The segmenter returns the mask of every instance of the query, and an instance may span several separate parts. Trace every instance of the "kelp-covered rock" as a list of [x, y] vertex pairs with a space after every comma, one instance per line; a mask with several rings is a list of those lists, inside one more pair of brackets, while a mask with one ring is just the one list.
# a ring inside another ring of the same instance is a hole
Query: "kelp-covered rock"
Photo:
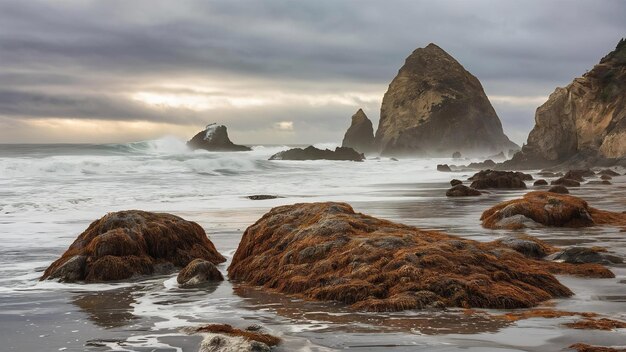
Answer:
[[491, 188], [504, 189], [525, 189], [526, 185], [524, 181], [533, 179], [531, 175], [520, 172], [489, 170], [482, 170], [468, 179], [474, 182], [469, 187], [477, 189], [487, 189]]
[[225, 261], [224, 257], [218, 252], [202, 228], [198, 224], [170, 214], [149, 212], [134, 210], [110, 213], [92, 223], [72, 244], [64, 254], [47, 268], [41, 279], [56, 279], [67, 282], [81, 281], [90, 282], [112, 281], [128, 279], [134, 276], [171, 272], [177, 267], [184, 267], [197, 257], [217, 264]]
[[273, 155], [268, 160], [334, 160], [357, 161], [363, 161], [365, 158], [364, 154], [360, 153], [349, 147], [337, 147], [334, 151], [327, 149], [319, 149], [313, 146], [310, 146], [304, 149], [300, 148], [295, 148], [280, 152]]
[[626, 226], [626, 214], [604, 211], [589, 207], [586, 201], [577, 197], [549, 192], [536, 191], [528, 193], [521, 198], [501, 203], [485, 211], [481, 217], [483, 226], [487, 228], [506, 228], [513, 229], [538, 226], [575, 227], [584, 227], [599, 224], [605, 224], [617, 226]]
[[551, 298], [571, 296], [571, 291], [561, 284], [544, 268], [545, 264], [555, 265], [559, 264], [529, 258], [501, 243], [482, 243], [434, 231], [426, 231], [357, 213], [346, 203], [330, 203], [296, 204], [274, 208], [246, 230], [228, 271], [230, 278], [284, 293], [297, 295], [306, 299], [339, 301], [351, 305], [355, 310], [390, 311], [448, 306], [460, 307], [515, 308], [530, 307]]
[[205, 337], [200, 346], [199, 352], [270, 352], [272, 348], [280, 343], [281, 339], [275, 336], [259, 331], [260, 327], [256, 326], [251, 326], [244, 330], [233, 327], [227, 324], [210, 324], [198, 327], [182, 329], [187, 333], [204, 335]]

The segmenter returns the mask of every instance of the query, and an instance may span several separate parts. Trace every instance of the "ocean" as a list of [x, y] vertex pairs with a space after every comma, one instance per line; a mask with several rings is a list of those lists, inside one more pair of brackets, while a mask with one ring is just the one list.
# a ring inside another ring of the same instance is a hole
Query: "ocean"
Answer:
[[[168, 212], [199, 223], [228, 262], [218, 266], [224, 274], [244, 230], [274, 206], [303, 202], [340, 201], [350, 203], [357, 211], [426, 229], [433, 229], [480, 241], [489, 241], [516, 232], [482, 229], [479, 219], [482, 212], [496, 203], [523, 195], [523, 191], [493, 191], [480, 197], [465, 199], [444, 197], [451, 178], [466, 179], [471, 173], [437, 173], [436, 164], [459, 162], [451, 159], [409, 159], [371, 158], [363, 162], [321, 161], [268, 161], [269, 156], [288, 146], [254, 146], [251, 152], [217, 153], [187, 150], [184, 141], [169, 137], [156, 140], [124, 144], [0, 145], [0, 351], [197, 351], [201, 337], [183, 333], [180, 328], [209, 323], [228, 323], [241, 328], [257, 323], [284, 340], [277, 351], [559, 351], [576, 342], [604, 345], [626, 345], [626, 335], [623, 331], [589, 331], [568, 329], [558, 323], [568, 319], [533, 319], [511, 322], [461, 313], [457, 310], [390, 313], [356, 313], [337, 303], [309, 302], [227, 281], [199, 289], [179, 289], [174, 274], [115, 284], [68, 284], [38, 280], [44, 269], [64, 251], [91, 222], [109, 212], [127, 209]], [[559, 276], [559, 280], [575, 292], [574, 297], [550, 301], [550, 306], [563, 310], [596, 312], [626, 321], [626, 265], [611, 266], [615, 279], [587, 279]], [[582, 229], [537, 229], [524, 232], [557, 245], [603, 246], [626, 259], [626, 236], [619, 229], [597, 227]], [[598, 208], [623, 212], [626, 207], [626, 175], [612, 179], [613, 185], [587, 185], [570, 191]], [[253, 201], [246, 197], [257, 194], [279, 195], [284, 198]]]

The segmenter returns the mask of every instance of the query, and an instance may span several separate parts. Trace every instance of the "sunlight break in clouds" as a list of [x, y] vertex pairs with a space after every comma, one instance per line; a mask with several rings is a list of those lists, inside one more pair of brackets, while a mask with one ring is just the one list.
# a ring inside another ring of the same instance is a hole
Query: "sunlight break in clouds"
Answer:
[[284, 131], [293, 131], [294, 127], [293, 121], [282, 121], [280, 122], [274, 124], [276, 125], [274, 125], [277, 130]]
[[239, 91], [221, 91], [217, 93], [208, 93], [189, 89], [184, 92], [139, 91], [131, 95], [131, 99], [155, 108], [164, 108], [187, 109], [197, 111], [202, 111], [226, 108], [244, 108], [264, 106], [280, 106], [295, 105], [316, 107], [332, 105], [359, 106], [363, 104], [380, 102], [383, 92], [340, 92], [331, 94], [315, 93], [286, 93], [279, 91], [253, 92]]

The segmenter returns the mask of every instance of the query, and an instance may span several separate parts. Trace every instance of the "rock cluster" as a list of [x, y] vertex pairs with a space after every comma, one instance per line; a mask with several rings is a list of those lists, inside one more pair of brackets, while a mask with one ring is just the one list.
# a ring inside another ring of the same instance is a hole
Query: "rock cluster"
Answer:
[[295, 148], [280, 152], [273, 155], [268, 160], [332, 160], [355, 161], [362, 161], [366, 158], [363, 154], [358, 152], [351, 148], [345, 147], [337, 147], [334, 151], [327, 149], [323, 150], [310, 146], [304, 149], [300, 148]]
[[220, 263], [226, 260], [216, 249], [202, 228], [198, 224], [170, 214], [162, 213], [154, 213], [136, 210], [113, 212], [95, 221], [77, 238], [63, 255], [46, 269], [41, 279], [55, 279], [66, 282], [82, 281], [87, 282], [97, 282], [123, 280], [138, 276], [170, 272], [186, 266], [195, 259], [202, 259], [214, 264]]

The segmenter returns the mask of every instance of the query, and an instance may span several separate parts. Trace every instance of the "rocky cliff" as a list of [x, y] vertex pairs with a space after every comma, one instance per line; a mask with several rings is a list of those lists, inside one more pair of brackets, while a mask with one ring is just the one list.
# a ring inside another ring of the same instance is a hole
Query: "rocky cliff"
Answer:
[[379, 124], [375, 139], [376, 146], [382, 154], [408, 154], [449, 156], [453, 151], [460, 151], [463, 155], [483, 153], [492, 154], [518, 147], [503, 133], [501, 122], [489, 101], [478, 79], [466, 70], [451, 56], [432, 42], [424, 48], [418, 48], [407, 58], [405, 63], [391, 83], [383, 99]]
[[626, 40], [622, 39], [614, 50], [603, 58], [592, 70], [577, 78], [565, 88], [556, 88], [547, 101], [536, 110], [535, 125], [528, 138], [527, 144], [509, 161], [505, 163], [505, 167], [524, 168], [537, 168], [558, 165], [584, 167], [599, 164], [625, 163], [626, 151]]
[[374, 132], [372, 123], [361, 108], [352, 117], [351, 124], [346, 132], [342, 143], [342, 147], [350, 147], [360, 152], [365, 153], [372, 151], [374, 146]]
[[222, 125], [210, 124], [206, 128], [195, 135], [191, 140], [187, 142], [187, 146], [192, 149], [202, 149], [210, 151], [250, 151], [251, 148], [241, 145], [236, 145], [229, 139], [226, 126]]

